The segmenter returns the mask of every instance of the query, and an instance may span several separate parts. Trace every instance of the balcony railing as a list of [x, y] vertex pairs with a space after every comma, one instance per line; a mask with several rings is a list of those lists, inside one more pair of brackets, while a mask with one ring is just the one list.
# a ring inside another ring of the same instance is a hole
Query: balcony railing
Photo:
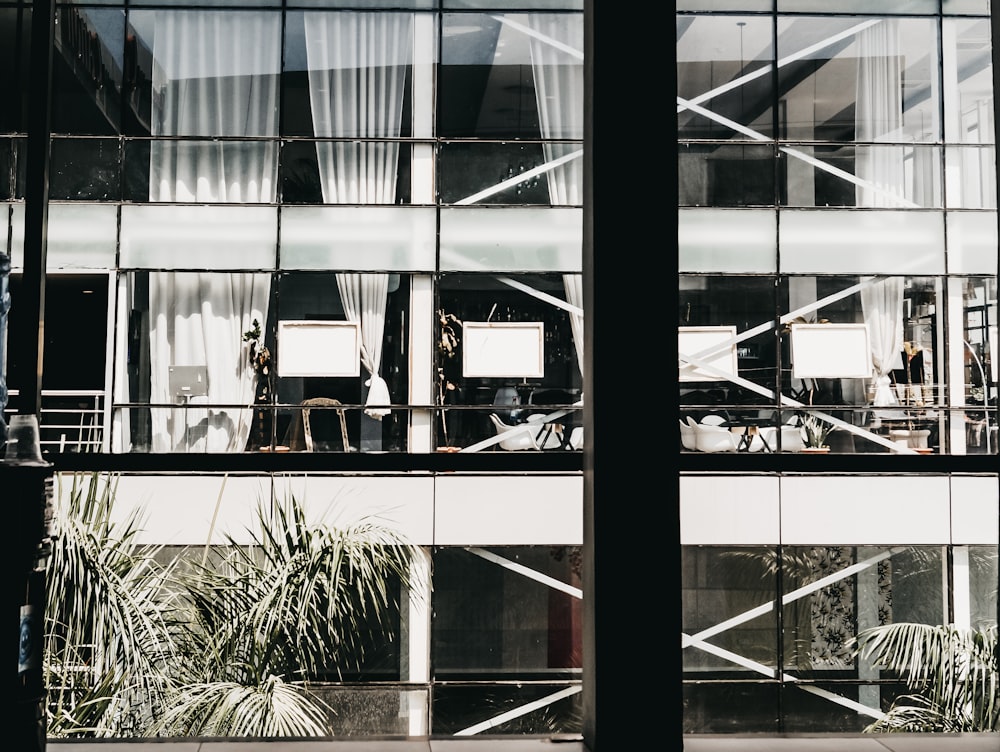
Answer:
[[[43, 390], [39, 428], [41, 451], [52, 453], [81, 453], [102, 451], [104, 439], [104, 420], [105, 394], [103, 390]], [[18, 412], [18, 390], [10, 390], [7, 406], [4, 411], [5, 419], [9, 424], [10, 417]]]

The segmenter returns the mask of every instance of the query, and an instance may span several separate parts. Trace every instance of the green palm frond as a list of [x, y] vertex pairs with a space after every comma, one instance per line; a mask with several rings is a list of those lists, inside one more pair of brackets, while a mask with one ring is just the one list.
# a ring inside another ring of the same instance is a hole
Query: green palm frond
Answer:
[[898, 698], [885, 718], [871, 725], [870, 730], [881, 731], [912, 730], [922, 722], [924, 731], [1000, 731], [1000, 680], [998, 676], [997, 625], [981, 629], [961, 629], [951, 625], [936, 626], [913, 623], [897, 623], [873, 628], [859, 633], [852, 642], [854, 652], [874, 665], [894, 672], [905, 682], [913, 694]]
[[204, 666], [213, 673], [228, 669], [233, 680], [260, 681], [272, 674], [284, 677], [314, 677], [327, 670], [355, 669], [363, 662], [373, 629], [385, 639], [392, 635], [385, 617], [397, 602], [387, 584], [394, 581], [408, 588], [412, 561], [419, 551], [391, 529], [369, 517], [334, 527], [322, 520], [309, 525], [303, 505], [295, 497], [258, 505], [259, 532], [252, 532], [251, 546], [241, 545], [229, 537], [225, 562], [194, 568], [186, 587], [195, 627], [189, 638], [201, 644], [212, 643], [213, 662]]
[[311, 737], [329, 735], [326, 707], [317, 699], [304, 694], [301, 687], [283, 682], [279, 677], [269, 676], [260, 685], [249, 686], [233, 682], [210, 682], [178, 687], [171, 695], [170, 706], [159, 721], [148, 730], [152, 735], [175, 736], [246, 737]]
[[54, 524], [53, 551], [48, 574], [46, 611], [45, 680], [49, 690], [49, 735], [113, 735], [132, 728], [138, 716], [153, 713], [162, 701], [164, 686], [162, 666], [173, 653], [170, 632], [170, 599], [163, 597], [171, 568], [159, 565], [154, 557], [158, 550], [137, 544], [142, 520], [137, 513], [115, 522], [112, 512], [117, 477], [94, 473], [74, 476], [68, 495], [58, 495]]

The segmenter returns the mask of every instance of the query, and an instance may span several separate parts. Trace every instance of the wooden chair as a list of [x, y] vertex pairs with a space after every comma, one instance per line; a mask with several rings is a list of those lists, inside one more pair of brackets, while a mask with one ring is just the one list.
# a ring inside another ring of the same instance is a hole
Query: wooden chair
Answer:
[[301, 411], [302, 425], [306, 451], [314, 452], [314, 443], [311, 430], [310, 413], [312, 408], [316, 407], [336, 409], [339, 419], [343, 449], [346, 452], [350, 451], [350, 445], [347, 428], [345, 410], [341, 407], [342, 403], [337, 399], [322, 397], [317, 397], [304, 400], [300, 403], [302, 407]]

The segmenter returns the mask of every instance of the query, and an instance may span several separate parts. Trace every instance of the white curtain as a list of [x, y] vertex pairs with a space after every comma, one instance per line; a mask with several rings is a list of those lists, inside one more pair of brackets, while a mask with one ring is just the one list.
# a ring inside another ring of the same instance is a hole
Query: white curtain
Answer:
[[[528, 25], [530, 29], [530, 52], [540, 124], [540, 131], [542, 139], [583, 139], [584, 72], [582, 63], [583, 39], [583, 24], [567, 23], [566, 16], [558, 14], [528, 14]], [[565, 162], [547, 172], [551, 204], [556, 205], [582, 205], [583, 159], [579, 157]], [[542, 146], [546, 164], [583, 148], [580, 143], [560, 144], [547, 143]]]
[[[280, 19], [277, 13], [201, 11], [159, 11], [154, 35], [151, 128], [153, 137], [204, 136], [206, 141], [152, 141], [149, 192], [151, 201], [215, 203], [275, 202], [277, 167], [277, 100], [280, 65]], [[269, 274], [204, 272], [151, 272], [149, 288], [151, 402], [174, 403], [178, 396], [169, 393], [168, 370], [169, 365], [205, 365], [209, 374], [207, 403], [220, 406], [187, 411], [152, 409], [152, 451], [242, 451], [250, 434], [256, 380], [242, 334], [251, 328], [253, 319], [266, 323], [270, 282]], [[239, 142], [212, 141], [213, 136], [271, 139]]]
[[[583, 68], [581, 58], [574, 53], [583, 51], [583, 24], [566, 23], [566, 16], [552, 14], [530, 14], [528, 25], [532, 33], [530, 37], [530, 51], [542, 139], [583, 138]], [[582, 158], [573, 158], [546, 172], [552, 206], [582, 204]], [[582, 275], [565, 273], [563, 280], [567, 302], [583, 310]], [[570, 313], [570, 321], [579, 369], [583, 371], [583, 314]], [[580, 144], [562, 144], [544, 143], [543, 154], [546, 163], [551, 162], [582, 148]]]
[[[885, 19], [857, 33], [857, 49], [858, 63], [856, 84], [855, 137], [856, 142], [890, 142], [903, 140], [902, 72], [898, 25], [895, 19]], [[891, 196], [903, 196], [905, 183], [904, 166], [904, 148], [900, 146], [880, 146], [876, 148], [858, 147], [856, 157], [856, 176], [871, 185], [856, 187], [856, 205], [867, 207], [897, 207], [901, 204]]]
[[[280, 28], [277, 14], [218, 11], [165, 11], [157, 14], [153, 51], [153, 101], [151, 124], [152, 136], [206, 136], [206, 141], [178, 141], [154, 140], [151, 145], [150, 201], [221, 203], [230, 202], [273, 202], [277, 172], [277, 100], [280, 63]], [[270, 139], [243, 143], [207, 140], [212, 136], [263, 137]]]
[[[400, 135], [406, 73], [412, 62], [413, 13], [316, 12], [304, 14], [310, 100], [315, 136], [322, 138], [395, 138]], [[395, 199], [399, 142], [360, 142], [317, 142], [317, 156], [324, 203], [392, 204]], [[362, 337], [362, 363], [370, 374], [365, 414], [378, 420], [391, 412], [381, 407], [391, 404], [388, 388], [379, 372], [387, 301], [388, 274], [338, 274], [337, 283], [348, 320], [360, 322]]]
[[388, 285], [388, 275], [378, 273], [366, 274], [338, 273], [337, 278], [338, 288], [348, 321], [361, 323], [361, 362], [372, 376], [365, 383], [369, 388], [365, 412], [369, 417], [380, 419], [391, 411], [380, 406], [392, 404], [386, 383], [378, 374], [382, 352]]
[[252, 328], [252, 320], [265, 321], [270, 284], [270, 274], [231, 273], [153, 272], [150, 276], [150, 309], [151, 403], [176, 403], [177, 395], [171, 393], [167, 374], [169, 365], [207, 365], [208, 395], [203, 400], [206, 408], [152, 410], [152, 451], [226, 452], [243, 450], [251, 430], [253, 409], [233, 406], [252, 405], [255, 397], [255, 375], [249, 357], [249, 344], [243, 341], [243, 333]]
[[902, 367], [901, 355], [904, 340], [903, 319], [903, 303], [904, 283], [902, 277], [891, 277], [863, 286], [860, 293], [864, 320], [869, 332], [873, 369], [873, 394], [872, 405], [878, 407], [897, 405], [898, 401], [889, 376], [891, 370]]

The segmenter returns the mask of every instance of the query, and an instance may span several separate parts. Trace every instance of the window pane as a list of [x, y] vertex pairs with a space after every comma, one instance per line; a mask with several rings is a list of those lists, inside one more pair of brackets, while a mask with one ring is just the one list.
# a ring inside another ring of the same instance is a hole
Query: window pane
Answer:
[[997, 213], [992, 212], [949, 212], [946, 216], [946, 228], [948, 248], [948, 271], [952, 273], [970, 273], [989, 274], [995, 272], [997, 263]]
[[117, 139], [56, 139], [51, 141], [49, 193], [51, 199], [106, 201], [117, 200], [120, 195], [118, 165], [119, 157], [119, 147]]
[[117, 209], [115, 205], [53, 204], [49, 206], [47, 230], [48, 234], [46, 259], [48, 269], [62, 268], [67, 269], [77, 268], [106, 269], [114, 268], [117, 231]]
[[277, 209], [272, 207], [203, 206], [122, 206], [120, 263], [121, 267], [146, 268], [237, 269], [274, 269], [277, 232]]
[[441, 61], [438, 91], [438, 131], [441, 136], [570, 139], [583, 139], [583, 14], [527, 14], [507, 13], [502, 15], [444, 14], [442, 21]]
[[446, 143], [440, 147], [438, 173], [440, 202], [447, 204], [530, 204], [553, 205], [582, 204], [582, 144], [468, 143]]
[[580, 677], [581, 657], [580, 550], [571, 546], [542, 546], [479, 549], [439, 548], [433, 554], [435, 614], [432, 626], [432, 662], [437, 680], [450, 679], [532, 679]]
[[[679, 16], [677, 20], [677, 46], [678, 137], [685, 139], [726, 139], [735, 137], [773, 137], [772, 110], [773, 89], [771, 72], [773, 63], [772, 22], [768, 17], [712, 16]], [[731, 123], [743, 126], [737, 131]]]
[[990, 23], [988, 19], [970, 20], [946, 19], [941, 23], [946, 65], [943, 70], [945, 110], [945, 139], [950, 142], [975, 143], [995, 143], [995, 127], [993, 109], [993, 79]]
[[413, 271], [434, 269], [435, 217], [433, 208], [411, 207], [283, 207], [281, 214], [281, 267], [287, 269], [324, 269]]
[[984, 209], [993, 209], [997, 208], [996, 193], [996, 175], [995, 148], [991, 146], [976, 146], [972, 147], [950, 147], [946, 149], [947, 160], [948, 190], [947, 201], [949, 208]]
[[683, 546], [681, 550], [683, 661], [685, 679], [773, 678], [778, 655], [776, 615], [772, 606], [777, 595], [776, 551], [770, 548], [728, 548], [721, 546]]
[[680, 209], [678, 215], [679, 272], [763, 272], [775, 270], [777, 262], [776, 251], [776, 212], [771, 210], [698, 209]]
[[573, 208], [443, 208], [440, 213], [440, 270], [472, 271], [493, 270], [555, 271], [582, 272], [582, 210]]
[[678, 174], [679, 206], [749, 206], [758, 205], [772, 206], [776, 204], [774, 171], [775, 165], [773, 147], [757, 145], [680, 144], [677, 163]]
[[882, 273], [904, 271], [915, 273], [942, 273], [944, 268], [944, 240], [943, 215], [934, 212], [890, 211], [841, 212], [816, 210], [782, 211], [779, 229], [782, 270], [787, 273], [825, 273], [848, 272]]
[[903, 145], [885, 146], [851, 145], [781, 147], [781, 163], [786, 174], [788, 205], [810, 207], [834, 206], [876, 208], [933, 208], [942, 206], [941, 151], [940, 147]]
[[930, 84], [938, 72], [936, 27], [933, 19], [837, 17], [778, 17], [778, 31], [779, 87], [788, 104], [781, 109], [781, 136], [795, 140], [882, 142], [914, 142], [937, 141], [940, 137], [938, 89]]
[[125, 12], [120, 9], [101, 9], [62, 5], [57, 10], [56, 43], [54, 55], [66, 64], [53, 65], [52, 75], [53, 101], [60, 104], [51, 110], [51, 129], [56, 133], [109, 135], [121, 132], [121, 105]]
[[24, 132], [26, 127], [27, 108], [22, 108], [22, 104], [28, 101], [27, 91], [29, 82], [29, 73], [28, 62], [30, 50], [30, 8], [23, 11], [16, 7], [0, 8], [0, 67], [6, 74], [0, 79], [0, 99], [4, 104], [0, 109], [0, 132]]
[[281, 15], [275, 12], [231, 11], [138, 11], [130, 14], [130, 38], [134, 38], [136, 65], [130, 81], [132, 120], [129, 132], [142, 135], [163, 136], [218, 136], [277, 137], [278, 110], [277, 103], [281, 53], [280, 36]]

